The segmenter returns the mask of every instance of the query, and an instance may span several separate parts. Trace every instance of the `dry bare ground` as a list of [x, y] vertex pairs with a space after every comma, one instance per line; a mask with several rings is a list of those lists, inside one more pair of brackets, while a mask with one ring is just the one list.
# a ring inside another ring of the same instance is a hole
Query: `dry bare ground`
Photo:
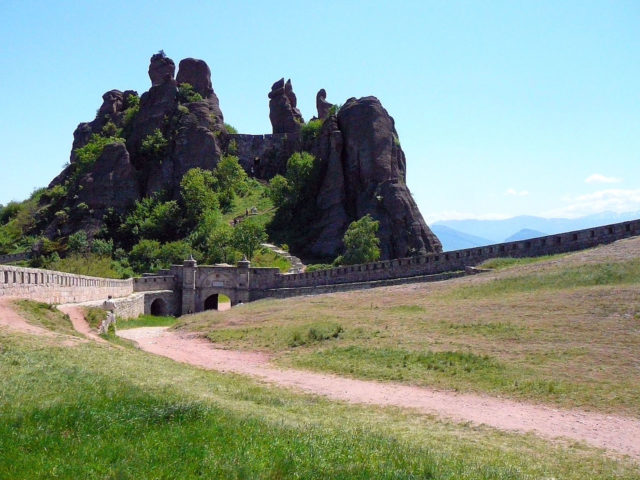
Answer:
[[585, 442], [591, 445], [640, 459], [640, 420], [628, 417], [606, 415], [534, 405], [481, 395], [463, 394], [397, 384], [358, 380], [331, 375], [291, 369], [280, 369], [269, 365], [269, 358], [266, 354], [255, 352], [241, 352], [217, 349], [209, 342], [192, 334], [185, 334], [169, 330], [165, 327], [147, 327], [122, 331], [118, 335], [136, 342], [144, 350], [155, 354], [162, 355], [177, 361], [210, 369], [254, 376], [270, 383], [293, 388], [347, 402], [411, 408], [423, 413], [436, 414], [460, 422], [469, 422], [486, 425], [504, 430], [535, 433], [548, 438], [565, 438]]

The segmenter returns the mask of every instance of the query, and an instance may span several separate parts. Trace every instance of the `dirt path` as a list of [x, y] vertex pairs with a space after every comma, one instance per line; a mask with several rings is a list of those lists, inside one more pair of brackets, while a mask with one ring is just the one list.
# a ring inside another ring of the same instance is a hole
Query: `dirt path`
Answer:
[[42, 327], [37, 326], [29, 323], [17, 313], [14, 310], [11, 304], [13, 301], [18, 300], [17, 298], [3, 297], [0, 300], [0, 325], [6, 326], [12, 330], [35, 335], [48, 336], [55, 336], [55, 333]]
[[58, 306], [58, 309], [69, 316], [75, 330], [90, 339], [100, 343], [109, 343], [94, 332], [84, 317], [84, 313], [81, 306], [74, 304], [63, 304]]
[[169, 330], [165, 327], [147, 327], [118, 331], [119, 335], [137, 342], [143, 350], [170, 358], [177, 361], [215, 370], [250, 375], [278, 385], [297, 388], [303, 391], [353, 403], [412, 408], [424, 413], [440, 415], [460, 422], [469, 422], [486, 425], [507, 431], [530, 432], [549, 438], [563, 437], [631, 456], [640, 460], [640, 419], [560, 409], [480, 395], [462, 394], [403, 385], [357, 380], [331, 375], [291, 369], [279, 369], [269, 364], [269, 358], [266, 354], [215, 349], [206, 339]]

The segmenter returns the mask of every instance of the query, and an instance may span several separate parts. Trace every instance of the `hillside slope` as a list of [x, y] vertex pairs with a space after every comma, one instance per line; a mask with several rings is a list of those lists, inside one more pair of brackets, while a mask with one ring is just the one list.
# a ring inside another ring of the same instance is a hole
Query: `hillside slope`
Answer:
[[602, 247], [566, 255], [533, 259], [490, 261], [501, 269], [492, 273], [435, 283], [393, 287], [305, 298], [260, 301], [221, 313], [204, 313], [184, 318], [181, 328], [202, 333], [216, 344], [224, 347], [271, 352], [282, 365], [330, 372], [366, 379], [376, 379], [472, 392], [481, 392], [599, 411], [640, 415], [640, 373], [635, 366], [640, 348], [639, 311], [636, 299], [640, 294], [640, 238], [633, 238]]

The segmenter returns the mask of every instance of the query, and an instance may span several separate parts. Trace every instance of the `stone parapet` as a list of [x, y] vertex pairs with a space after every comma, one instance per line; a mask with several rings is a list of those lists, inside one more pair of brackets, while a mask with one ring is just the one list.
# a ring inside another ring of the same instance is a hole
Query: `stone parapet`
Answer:
[[44, 302], [57, 304], [82, 302], [94, 300], [104, 300], [110, 295], [114, 297], [124, 297], [133, 293], [133, 279], [122, 280], [93, 277], [40, 269], [0, 265], [0, 296], [6, 296], [27, 298]]

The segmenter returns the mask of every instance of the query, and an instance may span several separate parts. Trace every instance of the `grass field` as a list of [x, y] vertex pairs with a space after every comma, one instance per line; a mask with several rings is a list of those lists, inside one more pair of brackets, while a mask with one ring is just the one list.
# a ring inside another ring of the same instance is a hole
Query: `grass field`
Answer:
[[9, 333], [0, 327], [0, 478], [22, 479], [77, 478], [239, 478], [274, 479], [280, 478], [481, 479], [522, 479], [555, 478], [580, 479], [638, 479], [637, 464], [604, 456], [595, 450], [575, 444], [553, 445], [533, 436], [501, 433], [488, 428], [446, 423], [430, 417], [397, 410], [347, 405], [312, 396], [297, 395], [283, 389], [269, 388], [237, 376], [217, 374], [127, 348], [84, 342], [68, 348], [60, 340]]
[[281, 365], [335, 373], [360, 378], [397, 382], [472, 392], [486, 392], [514, 398], [597, 411], [640, 416], [640, 241], [633, 239], [589, 251], [528, 261], [493, 261], [501, 269], [497, 272], [445, 282], [392, 287], [365, 291], [251, 303], [216, 316], [205, 313], [188, 318], [190, 323], [181, 327], [201, 332], [217, 343], [233, 348], [273, 352]]

